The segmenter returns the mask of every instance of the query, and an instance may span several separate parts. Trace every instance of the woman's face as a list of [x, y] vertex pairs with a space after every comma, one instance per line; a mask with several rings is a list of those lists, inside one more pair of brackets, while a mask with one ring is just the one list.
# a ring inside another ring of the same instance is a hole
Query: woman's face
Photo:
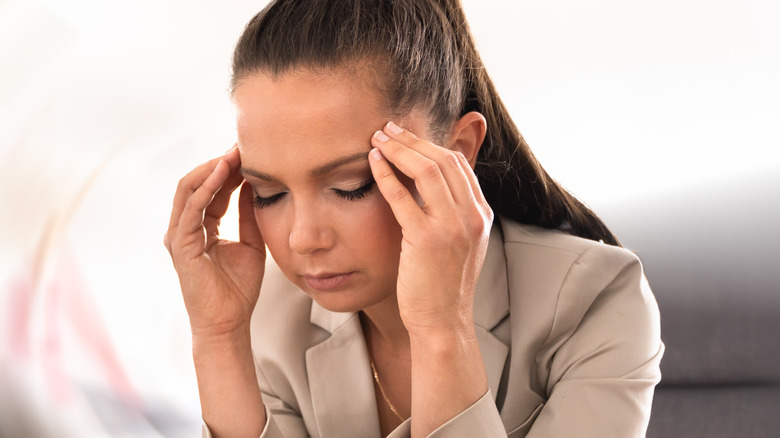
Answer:
[[[389, 119], [386, 101], [366, 75], [347, 73], [315, 73], [303, 71], [289, 73], [275, 79], [263, 74], [256, 74], [244, 80], [234, 92], [237, 114], [237, 128], [243, 175], [255, 190], [256, 199], [255, 217], [269, 251], [286, 276], [321, 305], [332, 311], [356, 311], [394, 298], [402, 233], [390, 208], [373, 182], [367, 158], [372, 134], [383, 127]], [[396, 121], [421, 137], [429, 138], [423, 117], [412, 115]]]

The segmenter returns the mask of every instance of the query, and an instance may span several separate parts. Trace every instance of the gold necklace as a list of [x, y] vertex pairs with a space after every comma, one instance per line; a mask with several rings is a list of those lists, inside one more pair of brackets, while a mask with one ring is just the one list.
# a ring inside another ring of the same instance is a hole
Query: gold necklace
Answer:
[[376, 382], [382, 396], [387, 405], [395, 416], [403, 422], [405, 419], [399, 414], [397, 410], [391, 402], [389, 398], [385, 392], [380, 381], [373, 359], [369, 357], [370, 364], [373, 374], [374, 379]]

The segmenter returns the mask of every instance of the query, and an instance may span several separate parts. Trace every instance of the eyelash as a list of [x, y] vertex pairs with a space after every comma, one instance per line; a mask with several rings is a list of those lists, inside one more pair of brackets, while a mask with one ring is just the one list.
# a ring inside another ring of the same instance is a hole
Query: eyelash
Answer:
[[261, 209], [270, 206], [280, 199], [286, 193], [282, 192], [266, 198], [260, 197], [259, 195], [255, 195], [254, 204], [256, 208]]
[[347, 200], [352, 201], [358, 200], [364, 198], [369, 191], [373, 188], [375, 182], [372, 178], [371, 180], [364, 182], [362, 186], [354, 190], [348, 191], [333, 189], [336, 194], [340, 197]]
[[[370, 192], [376, 182], [372, 178], [355, 190], [347, 191], [336, 189], [332, 189], [337, 196], [349, 201], [355, 201], [364, 198], [368, 192]], [[283, 197], [287, 192], [283, 192], [264, 198], [256, 195], [254, 199], [254, 204], [256, 208], [260, 209], [271, 206]]]

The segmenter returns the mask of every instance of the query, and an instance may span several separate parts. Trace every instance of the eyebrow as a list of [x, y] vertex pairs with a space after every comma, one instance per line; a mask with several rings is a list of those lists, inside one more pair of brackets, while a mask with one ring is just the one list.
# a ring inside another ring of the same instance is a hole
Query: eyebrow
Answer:
[[[364, 159], [367, 160], [368, 155], [368, 151], [367, 151], [339, 158], [314, 169], [309, 172], [311, 176], [319, 177], [327, 174], [339, 167]], [[277, 181], [276, 178], [268, 174], [244, 167], [241, 167], [239, 171], [244, 175], [249, 175], [262, 180], [269, 181]]]

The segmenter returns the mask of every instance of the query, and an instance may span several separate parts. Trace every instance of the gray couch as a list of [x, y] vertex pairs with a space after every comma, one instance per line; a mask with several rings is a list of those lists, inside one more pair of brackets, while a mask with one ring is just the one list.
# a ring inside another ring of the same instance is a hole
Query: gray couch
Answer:
[[713, 184], [705, 184], [607, 206], [596, 209], [625, 245], [641, 258], [661, 311], [662, 336], [667, 348], [661, 366], [663, 377], [655, 395], [648, 437], [780, 437], [780, 169]]

